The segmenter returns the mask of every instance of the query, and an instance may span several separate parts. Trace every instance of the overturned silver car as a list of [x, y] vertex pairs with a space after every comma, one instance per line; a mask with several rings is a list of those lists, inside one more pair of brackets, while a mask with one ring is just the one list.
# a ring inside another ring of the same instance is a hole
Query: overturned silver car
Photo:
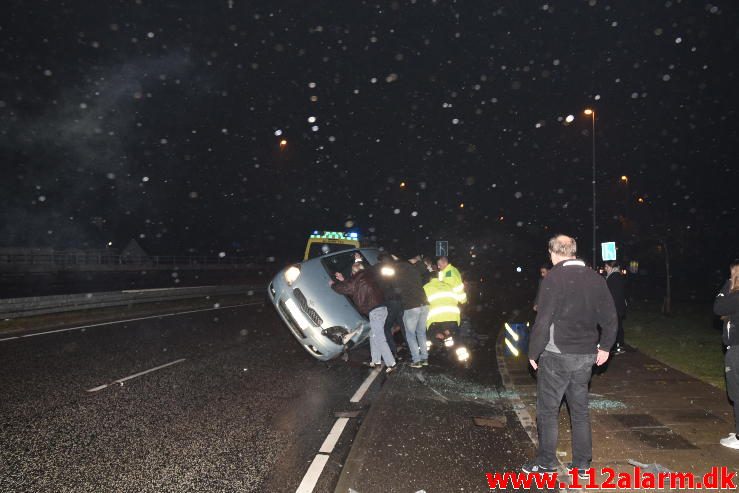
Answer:
[[376, 248], [351, 248], [303, 261], [285, 268], [276, 275], [268, 287], [269, 297], [283, 320], [298, 341], [311, 355], [320, 360], [327, 361], [340, 355], [347, 349], [363, 342], [368, 338], [370, 329], [369, 321], [358, 312], [349, 298], [335, 292], [329, 285], [329, 280], [334, 279], [335, 272], [340, 272], [348, 279], [351, 275], [351, 269], [357, 251], [368, 265], [376, 265], [379, 252]]

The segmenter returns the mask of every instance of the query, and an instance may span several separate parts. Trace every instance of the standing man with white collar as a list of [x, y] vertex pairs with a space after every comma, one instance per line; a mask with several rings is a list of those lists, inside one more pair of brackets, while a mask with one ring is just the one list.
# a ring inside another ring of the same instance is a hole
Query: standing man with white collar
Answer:
[[[531, 331], [528, 352], [530, 364], [537, 371], [537, 426], [539, 447], [534, 461], [521, 467], [525, 473], [551, 473], [557, 470], [558, 415], [563, 396], [567, 399], [571, 420], [573, 461], [568, 467], [578, 469], [581, 476], [589, 467], [592, 459], [592, 436], [588, 404], [588, 387], [593, 365], [603, 365], [609, 358], [609, 351], [615, 340], [618, 322], [615, 306], [604, 279], [576, 257], [576, 240], [564, 235], [559, 235], [550, 239], [548, 247], [553, 267], [541, 283], [536, 321]], [[603, 329], [599, 335], [598, 324]]]

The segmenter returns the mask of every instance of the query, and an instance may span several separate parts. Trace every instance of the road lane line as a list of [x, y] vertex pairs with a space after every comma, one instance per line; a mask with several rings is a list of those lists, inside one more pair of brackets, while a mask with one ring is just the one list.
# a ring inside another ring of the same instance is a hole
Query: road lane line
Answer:
[[106, 384], [86, 390], [91, 393], [99, 391], [104, 389], [113, 384], [122, 384], [127, 381], [147, 374], [186, 361], [185, 357], [177, 360], [140, 372], [136, 373], [132, 375], [115, 380], [110, 384]]
[[178, 312], [174, 312], [157, 315], [146, 316], [122, 320], [118, 320], [65, 328], [27, 334], [0, 339], [0, 342], [23, 338], [27, 338], [51, 334], [104, 326], [157, 318], [162, 318], [208, 311], [219, 310], [247, 306], [252, 306], [264, 304], [262, 301], [220, 307], [216, 307]]
[[[342, 418], [337, 419], [307, 471], [295, 493], [311, 493], [315, 487], [329, 458], [350, 418]], [[372, 370], [351, 398], [350, 402], [355, 403], [359, 402], [363, 398], [367, 391], [382, 369], [378, 367]]]
[[322, 445], [319, 451], [321, 453], [330, 454], [333, 450], [349, 420], [348, 418], [338, 418]]
[[324, 454], [319, 453], [315, 457], [304, 477], [297, 489], [295, 493], [312, 493], [328, 460], [329, 456]]
[[352, 397], [351, 396], [350, 402], [355, 403], [359, 402], [364, 396], [376, 377], [380, 374], [380, 368], [375, 368], [368, 376], [365, 380], [360, 386]]
[[92, 388], [87, 390], [87, 392], [96, 392], [104, 389], [108, 387], [110, 385], [106, 384], [104, 384], [97, 387]]

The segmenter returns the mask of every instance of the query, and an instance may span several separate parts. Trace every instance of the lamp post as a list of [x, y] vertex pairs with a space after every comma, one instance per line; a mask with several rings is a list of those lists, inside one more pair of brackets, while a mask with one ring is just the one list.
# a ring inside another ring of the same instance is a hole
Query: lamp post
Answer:
[[596, 261], [596, 164], [595, 141], [595, 111], [590, 108], [586, 108], [583, 113], [587, 116], [590, 116], [592, 121], [592, 129], [591, 133], [592, 137], [592, 266], [595, 270], [597, 268]]

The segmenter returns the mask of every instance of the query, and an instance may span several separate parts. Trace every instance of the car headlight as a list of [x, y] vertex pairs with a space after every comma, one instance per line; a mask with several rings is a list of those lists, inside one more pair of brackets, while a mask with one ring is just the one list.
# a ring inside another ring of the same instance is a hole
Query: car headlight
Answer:
[[444, 346], [447, 347], [451, 347], [455, 344], [454, 343], [453, 337], [449, 337], [444, 340]]
[[456, 354], [459, 361], [463, 362], [468, 360], [470, 356], [469, 352], [468, 352], [467, 348], [462, 346], [456, 349]]
[[300, 267], [296, 265], [290, 267], [285, 271], [284, 275], [286, 282], [290, 285], [295, 282], [298, 278], [300, 274]]

